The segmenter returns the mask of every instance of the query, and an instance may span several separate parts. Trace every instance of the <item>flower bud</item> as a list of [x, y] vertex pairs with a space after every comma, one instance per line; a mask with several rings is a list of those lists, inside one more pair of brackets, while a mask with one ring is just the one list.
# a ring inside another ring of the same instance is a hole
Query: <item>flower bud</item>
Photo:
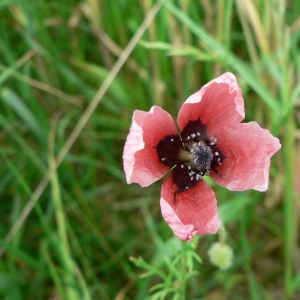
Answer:
[[220, 268], [218, 269], [224, 270], [228, 268], [232, 265], [233, 256], [233, 252], [231, 248], [226, 244], [217, 242], [212, 245], [208, 252], [209, 258], [212, 264], [218, 267]]

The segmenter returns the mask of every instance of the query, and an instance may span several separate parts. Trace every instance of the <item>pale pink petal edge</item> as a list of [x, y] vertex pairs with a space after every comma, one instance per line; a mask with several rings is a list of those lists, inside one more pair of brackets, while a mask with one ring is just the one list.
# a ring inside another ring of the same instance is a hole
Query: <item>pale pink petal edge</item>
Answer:
[[194, 225], [190, 224], [184, 225], [180, 220], [170, 205], [162, 198], [160, 200], [161, 211], [162, 215], [167, 223], [173, 231], [175, 235], [177, 235], [179, 239], [183, 240], [184, 241], [191, 241], [193, 236], [198, 232], [194, 230]]
[[[168, 134], [178, 134], [177, 129], [173, 119], [170, 114], [158, 106], [153, 106], [149, 112], [136, 110], [133, 115], [131, 128], [126, 140], [123, 153], [123, 164], [127, 182], [129, 184], [134, 182], [139, 184], [143, 187], [147, 186], [163, 177], [169, 170], [169, 167], [159, 162], [155, 147], [158, 141]], [[141, 127], [138, 123], [138, 118], [143, 124]]]
[[177, 236], [184, 241], [192, 241], [193, 236], [196, 235], [213, 234], [217, 232], [220, 227], [221, 222], [217, 213], [215, 213], [213, 217], [206, 224], [205, 229], [199, 230], [195, 230], [195, 226], [192, 224], [183, 224], [176, 213], [166, 200], [162, 196], [160, 199], [161, 212], [166, 222]]
[[[205, 93], [209, 86], [215, 83], [224, 83], [228, 85], [229, 90], [229, 94], [237, 92], [235, 99], [235, 110], [240, 116], [237, 121], [239, 122], [243, 120], [245, 117], [244, 101], [240, 87], [236, 79], [235, 75], [229, 72], [227, 72], [205, 84], [201, 89], [190, 96], [188, 98], [183, 104], [179, 112], [178, 117], [178, 124], [181, 129], [185, 128], [186, 123], [185, 108], [185, 104], [193, 104], [202, 102], [202, 97]], [[203, 120], [205, 124], [205, 120]], [[213, 132], [210, 133], [213, 134]]]
[[203, 86], [199, 91], [188, 97], [188, 98], [184, 103], [184, 104], [189, 103], [197, 103], [201, 101], [202, 96], [207, 88], [212, 84], [215, 83], [224, 83], [228, 84], [229, 88], [229, 94], [233, 94], [236, 90], [239, 96], [235, 99], [236, 105], [236, 109], [239, 114], [244, 118], [245, 116], [244, 103], [240, 89], [239, 85], [237, 82], [235, 75], [229, 72], [227, 72], [212, 80]]
[[[251, 158], [257, 160], [255, 167], [256, 168], [252, 170], [251, 168], [245, 169], [250, 172], [247, 177], [234, 168], [230, 171], [230, 173], [234, 172], [240, 175], [233, 180], [229, 175], [227, 179], [228, 171], [222, 167], [220, 169], [221, 173], [225, 174], [225, 177], [221, 177], [213, 172], [211, 174], [212, 178], [220, 185], [225, 187], [230, 190], [235, 191], [242, 191], [252, 189], [262, 192], [266, 191], [268, 189], [269, 177], [270, 162], [271, 158], [274, 154], [280, 150], [281, 146], [279, 139], [275, 137], [271, 134], [269, 130], [260, 127], [257, 122], [250, 122], [248, 123], [240, 123], [240, 127], [249, 132], [249, 134], [260, 134], [259, 138], [258, 138], [261, 142], [266, 144], [264, 159], [260, 161], [255, 157]], [[219, 140], [222, 150], [222, 139], [226, 139], [225, 144], [228, 140], [227, 138], [226, 140], [227, 134], [222, 130], [219, 135], [220, 136]], [[236, 155], [243, 157], [246, 153], [236, 151]], [[257, 146], [257, 151], [259, 151], [259, 143], [252, 145]], [[242, 167], [241, 162], [236, 165]], [[256, 167], [260, 163], [262, 167]], [[230, 131], [230, 127], [225, 129]], [[230, 146], [226, 144], [225, 148]], [[247, 141], [251, 140], [250, 136]], [[225, 159], [224, 166], [227, 162]], [[250, 150], [251, 147], [246, 148]], [[237, 127], [237, 125], [233, 127]], [[226, 151], [224, 154], [226, 155]]]
[[135, 160], [135, 156], [134, 154], [138, 151], [144, 149], [145, 144], [143, 140], [143, 131], [141, 127], [136, 123], [134, 119], [134, 115], [133, 115], [131, 128], [130, 129], [130, 133], [128, 134], [123, 153], [123, 164], [127, 182], [129, 184], [133, 182], [132, 175], [134, 170]]
[[281, 149], [281, 145], [279, 139], [273, 136], [267, 129], [262, 129], [264, 130], [268, 133], [270, 142], [272, 139], [272, 148], [271, 146], [268, 155], [265, 160], [264, 165], [263, 171], [264, 175], [264, 179], [263, 182], [254, 186], [253, 189], [258, 191], [263, 192], [267, 190], [268, 189], [269, 179], [270, 168], [271, 158], [273, 155]]

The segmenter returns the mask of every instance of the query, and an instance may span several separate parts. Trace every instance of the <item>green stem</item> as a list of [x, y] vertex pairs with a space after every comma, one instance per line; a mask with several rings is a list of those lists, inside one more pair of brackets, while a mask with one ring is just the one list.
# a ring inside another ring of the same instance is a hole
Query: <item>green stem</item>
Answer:
[[283, 146], [285, 166], [285, 186], [284, 215], [284, 273], [285, 290], [287, 298], [291, 296], [292, 288], [292, 259], [293, 255], [292, 251], [293, 243], [293, 226], [294, 222], [293, 203], [293, 158], [290, 149], [294, 149], [294, 140], [293, 136], [294, 128], [292, 120], [290, 118], [287, 124], [286, 132], [289, 132], [285, 136]]
[[181, 261], [181, 270], [180, 287], [180, 299], [185, 300], [186, 298], [186, 278], [187, 278], [186, 274], [187, 270], [186, 257], [186, 251], [184, 243], [183, 241], [181, 244], [182, 245], [182, 249], [183, 253]]
[[227, 233], [225, 228], [223, 224], [222, 222], [219, 230], [218, 233], [219, 239], [219, 241], [223, 246], [226, 242], [226, 237]]

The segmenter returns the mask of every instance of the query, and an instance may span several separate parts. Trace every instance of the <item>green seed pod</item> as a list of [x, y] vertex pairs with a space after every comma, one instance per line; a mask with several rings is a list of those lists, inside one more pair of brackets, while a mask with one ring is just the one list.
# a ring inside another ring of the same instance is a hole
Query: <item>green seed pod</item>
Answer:
[[222, 244], [218, 242], [212, 245], [208, 252], [209, 258], [212, 264], [218, 267], [219, 269], [224, 270], [229, 268], [232, 264], [233, 256], [233, 252], [231, 248], [226, 244], [224, 243]]

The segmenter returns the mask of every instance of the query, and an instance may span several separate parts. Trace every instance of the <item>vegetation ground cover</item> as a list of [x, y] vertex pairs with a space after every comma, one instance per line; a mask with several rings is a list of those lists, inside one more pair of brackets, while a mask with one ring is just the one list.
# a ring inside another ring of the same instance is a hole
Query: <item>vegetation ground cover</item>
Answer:
[[[156, 1], [88, 0], [39, 1], [3, 0], [0, 4], [0, 193], [0, 299], [290, 299], [296, 299], [300, 292], [299, 246], [300, 162], [300, 113], [300, 58], [299, 54], [300, 24], [300, 2], [275, 0]], [[197, 238], [191, 243], [182, 243], [173, 234], [161, 215], [159, 204], [161, 181], [146, 189], [126, 183], [122, 165], [122, 153], [134, 109], [149, 110], [152, 105], [160, 105], [175, 117], [184, 100], [207, 82], [227, 71], [234, 72], [243, 91], [247, 122], [254, 120], [280, 138], [282, 148], [272, 159], [269, 189], [265, 194], [254, 191], [232, 192], [215, 184], [208, 179], [217, 195], [219, 212], [227, 233], [226, 243], [233, 249], [234, 259], [230, 269], [223, 271], [212, 265], [206, 253], [219, 238], [218, 234]]]

